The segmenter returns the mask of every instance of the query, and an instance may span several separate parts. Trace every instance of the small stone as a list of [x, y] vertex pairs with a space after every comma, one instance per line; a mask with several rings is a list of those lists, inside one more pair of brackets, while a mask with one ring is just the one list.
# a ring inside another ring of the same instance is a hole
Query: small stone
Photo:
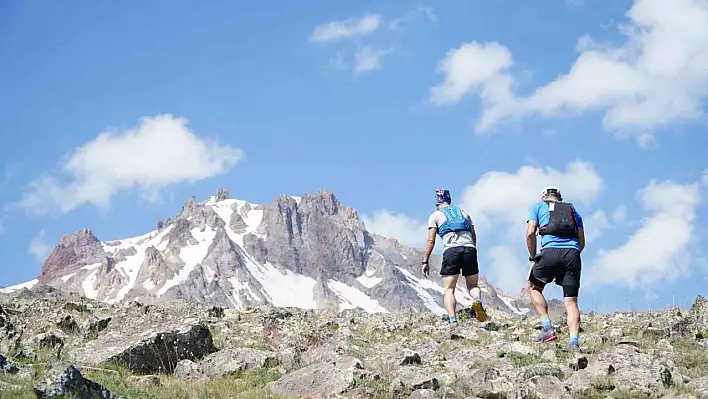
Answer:
[[405, 348], [401, 352], [399, 364], [402, 365], [421, 364], [421, 358], [419, 354], [409, 349]]
[[161, 385], [159, 377], [155, 375], [147, 375], [143, 376], [130, 376], [127, 380], [128, 382], [138, 386], [147, 387], [159, 386]]
[[389, 392], [392, 397], [394, 397], [398, 396], [402, 394], [405, 388], [403, 383], [400, 378], [395, 378], [391, 383], [389, 387]]
[[550, 349], [546, 349], [541, 356], [541, 359], [554, 363], [557, 362], [557, 357], [554, 350]]
[[587, 357], [579, 354], [576, 354], [570, 362], [569, 366], [571, 370], [576, 371], [584, 369], [588, 366], [588, 361]]

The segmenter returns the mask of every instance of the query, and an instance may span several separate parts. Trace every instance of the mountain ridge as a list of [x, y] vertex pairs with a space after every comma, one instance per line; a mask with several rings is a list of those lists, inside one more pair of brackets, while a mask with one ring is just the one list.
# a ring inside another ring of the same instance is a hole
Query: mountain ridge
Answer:
[[[300, 196], [279, 195], [269, 204], [257, 204], [231, 197], [227, 189], [220, 189], [206, 200], [198, 202], [194, 196], [187, 199], [178, 214], [156, 222], [156, 228], [142, 235], [103, 242], [88, 227], [63, 236], [47, 258], [37, 279], [0, 290], [7, 292], [40, 284], [78, 293], [89, 298], [111, 303], [133, 301], [158, 304], [175, 299], [184, 299], [217, 306], [241, 308], [262, 304], [310, 309], [329, 308], [345, 309], [358, 307], [370, 312], [387, 312], [404, 310], [427, 311], [444, 314], [442, 286], [435, 278], [417, 277], [423, 251], [400, 244], [396, 239], [369, 232], [354, 208], [343, 205], [332, 191], [320, 190]], [[485, 306], [516, 314], [530, 314], [532, 310], [526, 297], [501, 291], [480, 276]], [[460, 306], [468, 306], [471, 301], [460, 280], [456, 294]], [[553, 312], [562, 314], [562, 305], [556, 300], [551, 305]], [[431, 264], [440, 264], [440, 256], [433, 254]]]

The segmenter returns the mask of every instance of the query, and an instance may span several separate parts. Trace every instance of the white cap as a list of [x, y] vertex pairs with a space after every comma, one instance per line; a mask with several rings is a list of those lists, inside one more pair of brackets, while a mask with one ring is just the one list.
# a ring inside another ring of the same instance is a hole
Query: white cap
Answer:
[[560, 190], [558, 187], [554, 186], [548, 186], [544, 188], [542, 192], [542, 196], [546, 196], [547, 195], [551, 192], [556, 192], [559, 196], [561, 195]]

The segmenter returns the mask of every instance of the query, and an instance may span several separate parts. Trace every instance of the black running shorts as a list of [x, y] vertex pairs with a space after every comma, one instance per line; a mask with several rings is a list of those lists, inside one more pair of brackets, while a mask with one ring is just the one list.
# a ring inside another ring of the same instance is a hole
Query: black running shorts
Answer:
[[580, 251], [573, 248], [544, 248], [535, 256], [535, 263], [531, 270], [529, 277], [529, 281], [533, 284], [541, 288], [554, 281], [563, 288], [564, 297], [577, 297], [579, 293], [581, 272], [581, 262]]
[[444, 251], [442, 257], [442, 262], [440, 274], [443, 276], [457, 275], [461, 273], [464, 276], [474, 275], [479, 273], [478, 265], [477, 252], [476, 248], [472, 247], [459, 246], [449, 248]]

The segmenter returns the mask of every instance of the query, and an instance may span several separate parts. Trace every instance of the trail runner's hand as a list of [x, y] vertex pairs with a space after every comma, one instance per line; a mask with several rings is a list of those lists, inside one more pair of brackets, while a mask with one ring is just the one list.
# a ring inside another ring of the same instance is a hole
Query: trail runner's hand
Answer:
[[423, 261], [422, 270], [422, 274], [427, 278], [429, 275], [429, 266], [428, 261]]

